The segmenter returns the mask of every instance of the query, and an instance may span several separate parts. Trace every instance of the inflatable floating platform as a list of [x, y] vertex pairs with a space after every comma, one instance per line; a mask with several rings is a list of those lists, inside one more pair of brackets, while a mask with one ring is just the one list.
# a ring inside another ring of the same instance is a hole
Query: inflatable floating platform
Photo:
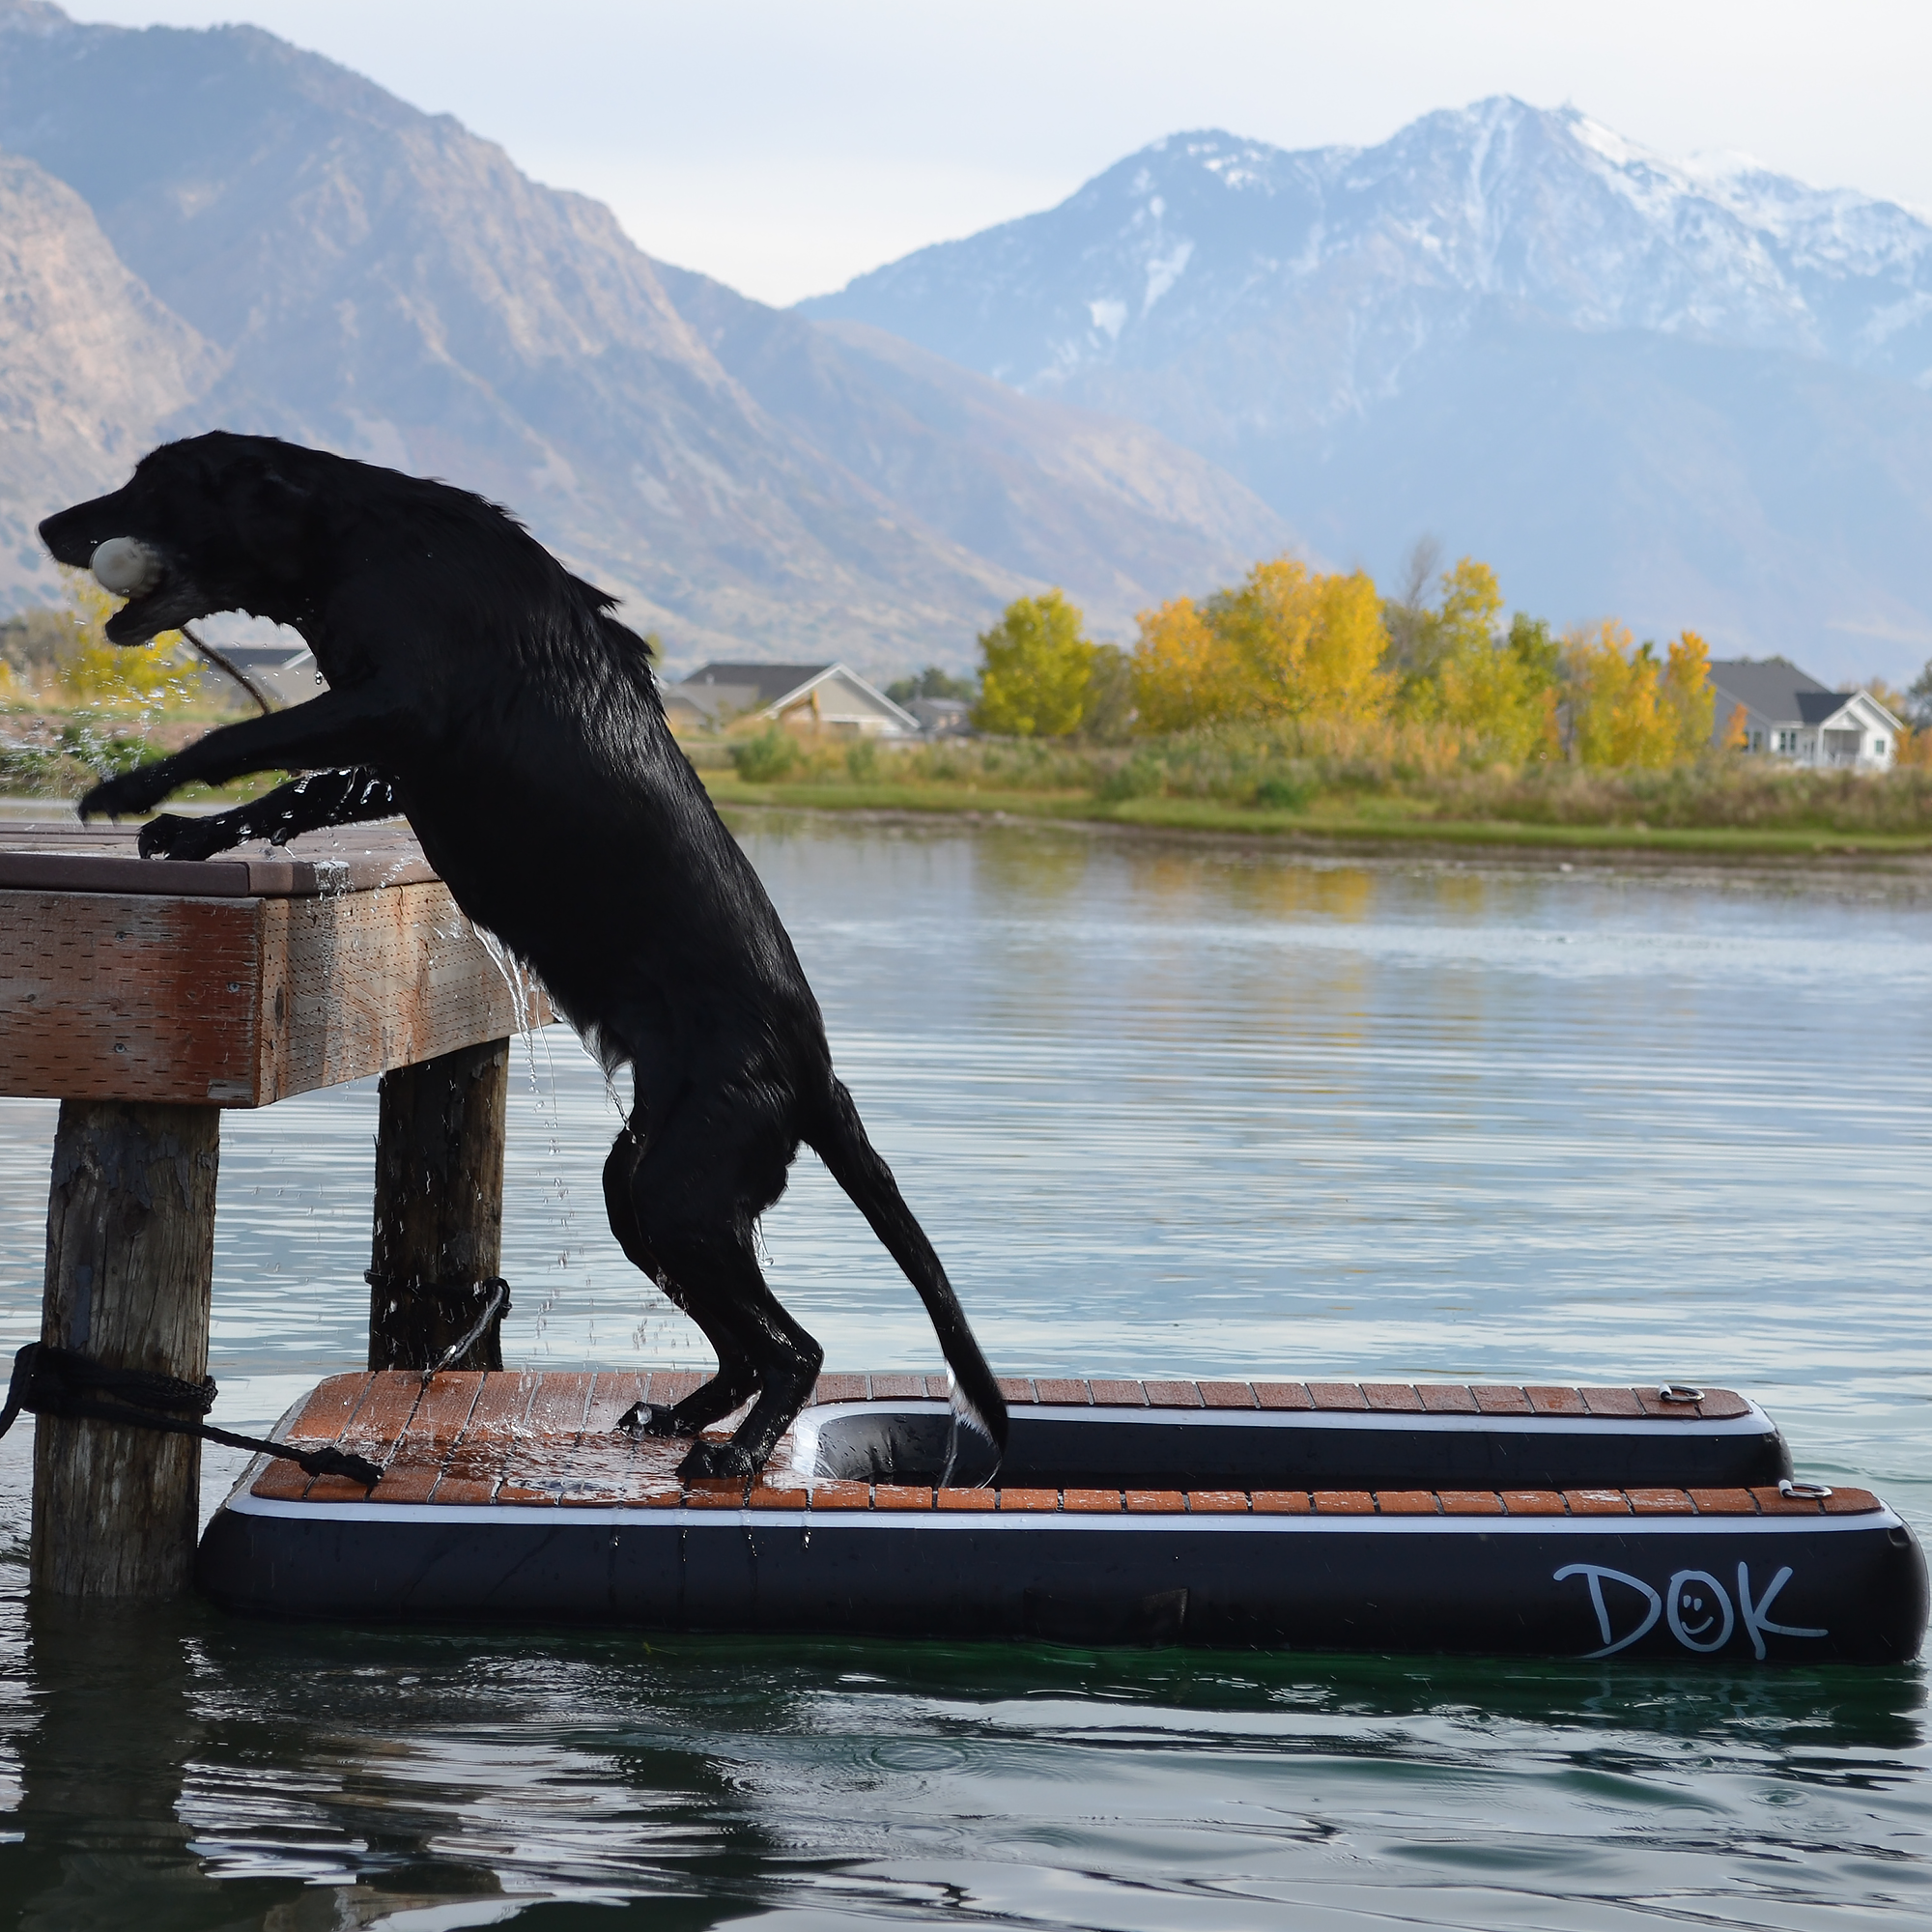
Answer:
[[1008, 1380], [1012, 1440], [996, 1474], [951, 1418], [943, 1380], [913, 1375], [828, 1376], [756, 1482], [679, 1481], [683, 1443], [628, 1436], [615, 1426], [634, 1403], [674, 1403], [700, 1379], [690, 1374], [510, 1372], [346, 1375], [325, 1381], [277, 1427], [277, 1440], [355, 1450], [384, 1470], [374, 1490], [261, 1457], [251, 1464], [205, 1533], [197, 1573], [204, 1591], [237, 1611], [338, 1619], [547, 1619], [685, 1631], [1035, 1638], [1673, 1660], [1898, 1662], [1916, 1656], [1927, 1624], [1927, 1566], [1910, 1527], [1869, 1492], [1795, 1483], [1782, 1435], [1756, 1404], [1724, 1390], [1262, 1382]]

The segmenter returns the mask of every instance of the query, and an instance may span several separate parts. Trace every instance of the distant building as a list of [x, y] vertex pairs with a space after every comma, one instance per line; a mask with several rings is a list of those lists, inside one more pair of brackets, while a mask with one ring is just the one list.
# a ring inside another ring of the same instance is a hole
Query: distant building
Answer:
[[835, 737], [912, 738], [921, 734], [920, 721], [842, 664], [802, 665], [716, 662], [663, 689], [666, 711], [675, 730], [721, 730], [736, 723], [765, 721], [795, 730], [822, 732]]
[[[298, 638], [283, 638], [265, 641], [222, 641], [215, 644], [221, 655], [264, 691], [278, 707], [294, 706], [317, 696], [326, 685], [310, 647]], [[200, 676], [210, 691], [219, 696], [233, 698], [243, 696], [224, 671], [204, 661]]]
[[1807, 766], [1884, 770], [1892, 767], [1903, 724], [1865, 691], [1834, 692], [1781, 659], [1711, 662], [1709, 668], [1716, 698], [1713, 743], [1721, 746], [1730, 740], [1742, 709], [1743, 750]]
[[918, 697], [908, 701], [906, 708], [918, 722], [923, 735], [932, 738], [969, 735], [972, 730], [970, 702], [954, 698]]

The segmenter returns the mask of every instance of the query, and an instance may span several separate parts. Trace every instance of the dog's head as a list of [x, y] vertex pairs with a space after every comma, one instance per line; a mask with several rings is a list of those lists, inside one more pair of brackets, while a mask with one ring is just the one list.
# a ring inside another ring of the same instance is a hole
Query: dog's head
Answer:
[[40, 535], [56, 561], [92, 570], [105, 588], [129, 600], [105, 626], [108, 639], [122, 645], [145, 644], [158, 634], [217, 611], [242, 610], [300, 627], [314, 530], [315, 497], [305, 473], [312, 453], [275, 440], [217, 432], [158, 447], [143, 458], [123, 489], [50, 516], [40, 525]]

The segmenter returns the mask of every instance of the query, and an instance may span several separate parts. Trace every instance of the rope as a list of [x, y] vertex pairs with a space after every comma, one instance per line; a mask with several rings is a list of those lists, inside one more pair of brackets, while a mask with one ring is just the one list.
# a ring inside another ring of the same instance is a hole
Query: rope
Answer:
[[486, 1334], [493, 1322], [499, 1322], [511, 1306], [509, 1285], [503, 1277], [495, 1277], [475, 1286], [492, 1291], [480, 1316], [463, 1337], [445, 1350], [436, 1361], [421, 1371], [421, 1384], [426, 1388], [434, 1376], [458, 1360]]
[[503, 1320], [512, 1306], [509, 1282], [499, 1276], [475, 1281], [462, 1275], [446, 1276], [431, 1283], [418, 1277], [394, 1277], [371, 1269], [364, 1272], [364, 1280], [381, 1294], [390, 1296], [392, 1303], [401, 1294], [446, 1302], [465, 1294], [484, 1296], [481, 1311], [466, 1333], [419, 1372], [425, 1388], [434, 1377], [459, 1360]]
[[336, 1474], [373, 1490], [383, 1471], [368, 1460], [327, 1444], [305, 1450], [215, 1428], [199, 1420], [212, 1406], [218, 1391], [213, 1378], [194, 1383], [162, 1374], [108, 1367], [76, 1351], [34, 1342], [17, 1350], [4, 1407], [0, 1409], [0, 1436], [4, 1436], [21, 1410], [66, 1419], [85, 1419], [194, 1436], [297, 1463], [310, 1477]]
[[209, 642], [189, 624], [185, 623], [180, 628], [193, 648], [242, 688], [256, 704], [263, 715], [270, 715], [276, 708], [264, 688], [223, 652]]

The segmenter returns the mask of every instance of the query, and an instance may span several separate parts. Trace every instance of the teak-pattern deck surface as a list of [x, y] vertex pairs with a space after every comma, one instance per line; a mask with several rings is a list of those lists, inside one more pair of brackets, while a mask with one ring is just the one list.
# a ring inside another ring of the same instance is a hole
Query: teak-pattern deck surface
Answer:
[[[1869, 1513], [1880, 1505], [1868, 1492], [1839, 1488], [1830, 1497], [1790, 1496], [1774, 1488], [1700, 1489], [1651, 1488], [1492, 1491], [960, 1489], [818, 1480], [791, 1487], [774, 1481], [682, 1481], [676, 1472], [688, 1442], [626, 1436], [615, 1422], [635, 1403], [673, 1404], [705, 1379], [694, 1372], [445, 1372], [425, 1383], [414, 1372], [361, 1373], [332, 1377], [313, 1391], [284, 1435], [293, 1446], [334, 1443], [379, 1463], [384, 1474], [373, 1492], [340, 1477], [310, 1478], [293, 1462], [271, 1463], [250, 1487], [253, 1496], [281, 1501], [540, 1506], [1172, 1515], [1472, 1517], [1812, 1516]], [[1325, 1383], [1005, 1379], [1009, 1403], [1145, 1407], [1614, 1417], [1654, 1421], [1745, 1416], [1749, 1406], [1732, 1391], [1709, 1390], [1700, 1405], [1662, 1406], [1651, 1390]], [[820, 1377], [816, 1404], [945, 1399], [945, 1378], [898, 1373]], [[787, 1470], [789, 1441], [773, 1457], [772, 1471]]]

